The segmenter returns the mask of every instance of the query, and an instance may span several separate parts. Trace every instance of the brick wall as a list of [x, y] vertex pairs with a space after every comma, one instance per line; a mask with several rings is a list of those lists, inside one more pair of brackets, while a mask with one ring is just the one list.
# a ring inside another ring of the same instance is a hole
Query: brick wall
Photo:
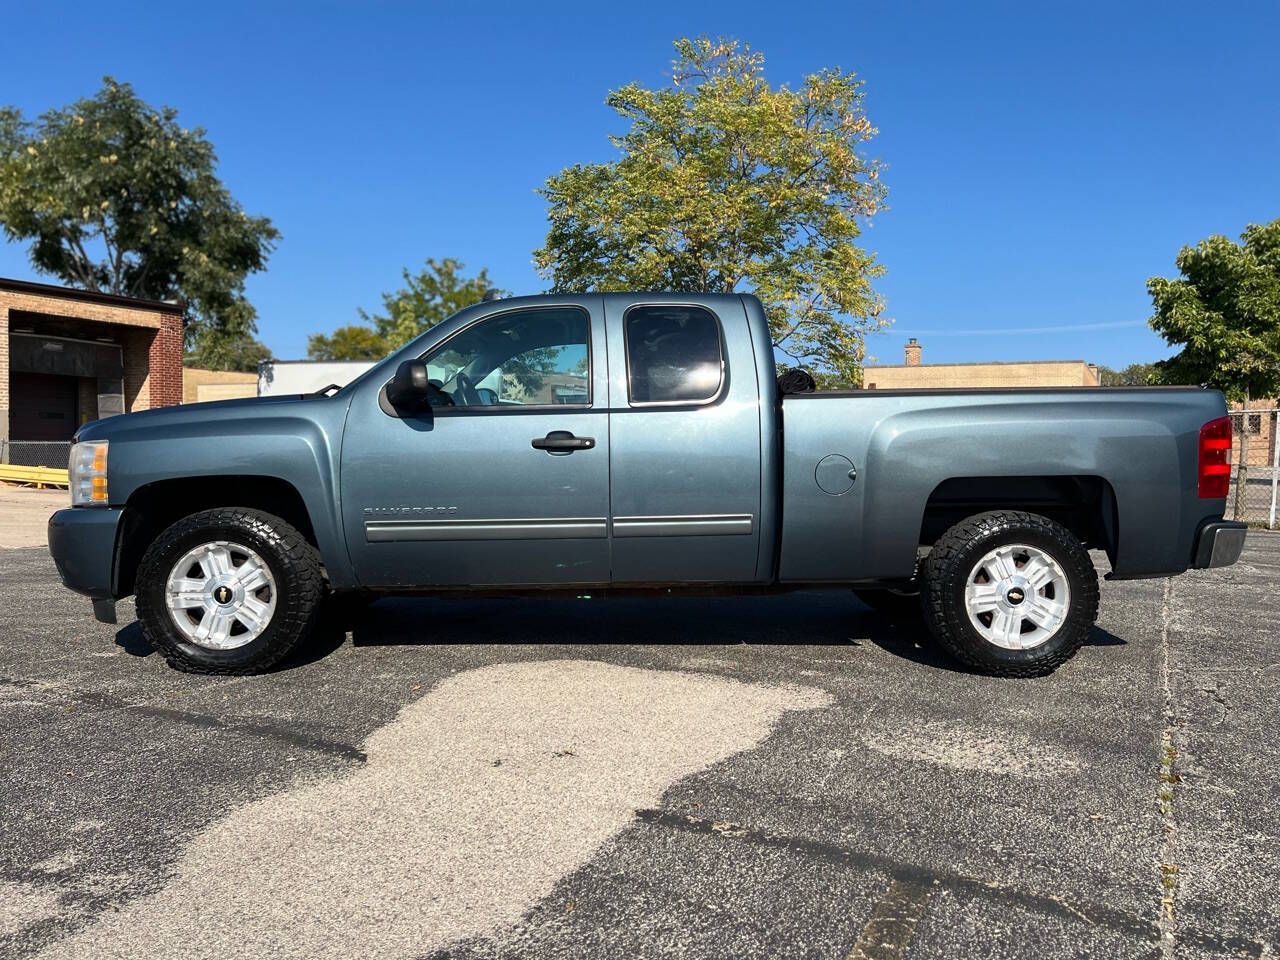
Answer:
[[149, 330], [130, 330], [121, 332], [120, 340], [122, 348], [124, 403], [126, 413], [150, 409], [150, 352], [155, 333]]
[[32, 293], [0, 289], [0, 310], [16, 310], [95, 322], [158, 329], [166, 312], [141, 302], [138, 307], [90, 302], [76, 299], [77, 291], [67, 290], [65, 295], [60, 295], [54, 288], [48, 293]]
[[1251, 400], [1246, 408], [1253, 413], [1241, 413], [1247, 406], [1240, 402], [1229, 404], [1233, 422], [1233, 441], [1232, 462], [1238, 465], [1246, 462], [1246, 458], [1242, 455], [1243, 433], [1248, 432], [1248, 450], [1247, 463], [1250, 467], [1263, 466], [1269, 467], [1273, 462], [1276, 441], [1276, 410], [1280, 398]]
[[[180, 307], [144, 301], [103, 302], [77, 291], [14, 282], [13, 286], [0, 287], [0, 440], [9, 436], [9, 331], [11, 315], [36, 318], [37, 327], [43, 318], [60, 326], [58, 334], [49, 329], [49, 334], [98, 339], [108, 336], [122, 347], [125, 411], [132, 411], [177, 404], [182, 401], [183, 324]], [[96, 412], [96, 394], [90, 408], [88, 386], [81, 384], [81, 410]]]
[[8, 324], [8, 305], [0, 299], [0, 440], [7, 440], [9, 436], [9, 347]]
[[182, 366], [183, 346], [183, 334], [182, 317], [174, 315], [162, 316], [162, 324], [150, 343], [149, 352], [149, 404], [152, 408], [180, 404], [183, 398], [183, 370]]

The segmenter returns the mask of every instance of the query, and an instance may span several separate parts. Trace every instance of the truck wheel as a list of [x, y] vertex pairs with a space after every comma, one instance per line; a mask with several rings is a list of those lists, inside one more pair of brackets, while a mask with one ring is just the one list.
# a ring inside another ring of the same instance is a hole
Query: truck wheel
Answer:
[[278, 517], [246, 507], [208, 509], [181, 519], [162, 532], [144, 553], [136, 577], [137, 615], [147, 639], [160, 649], [172, 667], [191, 673], [240, 675], [262, 672], [281, 661], [311, 630], [325, 592], [318, 552], [294, 527]]
[[1098, 588], [1096, 572], [1086, 549], [1067, 529], [1043, 516], [1019, 511], [998, 511], [975, 515], [951, 527], [934, 546], [925, 563], [923, 608], [930, 631], [942, 646], [959, 661], [981, 672], [1006, 678], [1047, 675], [1074, 655], [1090, 632], [1098, 612]]

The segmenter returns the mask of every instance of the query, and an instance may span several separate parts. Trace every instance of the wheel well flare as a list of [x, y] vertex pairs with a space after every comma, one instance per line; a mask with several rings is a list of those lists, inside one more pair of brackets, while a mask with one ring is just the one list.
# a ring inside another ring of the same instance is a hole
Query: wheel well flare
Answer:
[[139, 562], [148, 545], [166, 528], [183, 517], [204, 510], [219, 507], [245, 507], [263, 511], [284, 519], [302, 533], [312, 545], [316, 545], [315, 533], [304, 501], [294, 485], [277, 477], [242, 475], [227, 475], [184, 478], [160, 481], [140, 487], [131, 494], [126, 504], [117, 549], [114, 592], [116, 596], [126, 596], [134, 592], [134, 580]]
[[939, 484], [928, 497], [922, 520], [919, 543], [932, 546], [946, 530], [963, 519], [992, 510], [1020, 510], [1045, 516], [1063, 525], [1087, 547], [1105, 550], [1113, 565], [1119, 536], [1116, 500], [1112, 486], [1102, 476], [996, 476], [951, 478]]

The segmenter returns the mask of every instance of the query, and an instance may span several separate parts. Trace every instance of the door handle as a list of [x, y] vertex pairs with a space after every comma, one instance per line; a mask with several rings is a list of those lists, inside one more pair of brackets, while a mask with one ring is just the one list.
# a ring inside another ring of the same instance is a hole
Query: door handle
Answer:
[[551, 431], [544, 437], [531, 440], [531, 446], [535, 449], [545, 450], [554, 453], [568, 453], [580, 449], [591, 449], [596, 445], [593, 437], [577, 437], [568, 431]]

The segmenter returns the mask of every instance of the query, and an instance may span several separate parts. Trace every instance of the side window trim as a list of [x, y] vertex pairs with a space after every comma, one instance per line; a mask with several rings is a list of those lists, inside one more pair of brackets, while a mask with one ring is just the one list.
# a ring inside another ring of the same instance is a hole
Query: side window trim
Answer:
[[[574, 310], [582, 314], [586, 322], [586, 347], [587, 366], [586, 377], [587, 399], [586, 403], [564, 404], [524, 404], [457, 407], [442, 406], [429, 408], [434, 416], [509, 414], [519, 414], [528, 411], [579, 411], [593, 409], [595, 400], [593, 376], [594, 372], [594, 359], [593, 340], [594, 326], [591, 311], [577, 303], [522, 306], [487, 314], [468, 323], [418, 355], [416, 359], [425, 361], [428, 355], [446, 348], [449, 343], [481, 324], [501, 318], [526, 313], [537, 313], [551, 309]], [[388, 384], [384, 384], [380, 395], [384, 395]]]
[[[678, 302], [638, 302], [628, 305], [622, 316], [623, 352], [628, 406], [632, 408], [692, 407], [708, 406], [719, 402], [724, 396], [728, 380], [728, 365], [724, 337], [723, 325], [717, 313], [705, 304]], [[632, 311], [639, 308], [684, 308], [701, 310], [711, 317], [716, 330], [719, 359], [719, 382], [714, 393], [705, 399], [689, 400], [638, 401], [633, 399], [630, 340], [628, 318]]]

